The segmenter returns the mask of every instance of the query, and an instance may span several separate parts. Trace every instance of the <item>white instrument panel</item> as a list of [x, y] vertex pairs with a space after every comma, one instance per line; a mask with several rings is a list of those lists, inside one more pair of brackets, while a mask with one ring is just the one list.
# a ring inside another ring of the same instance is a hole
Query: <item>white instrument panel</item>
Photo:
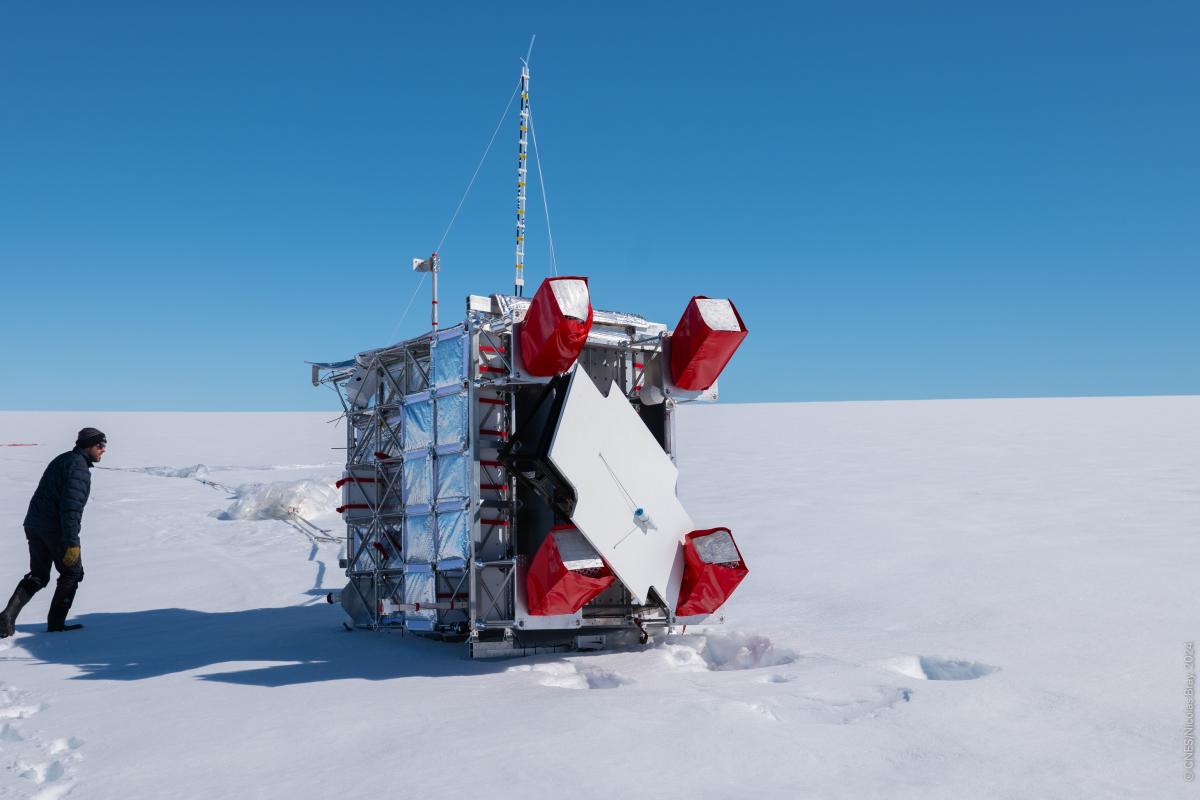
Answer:
[[639, 605], [647, 602], [651, 587], [672, 611], [676, 604], [685, 565], [681, 545], [684, 535], [694, 529], [694, 523], [676, 496], [677, 468], [614, 383], [605, 398], [586, 374], [578, 368], [573, 373], [548, 458], [574, 489], [577, 501], [572, 522], [602, 556]]

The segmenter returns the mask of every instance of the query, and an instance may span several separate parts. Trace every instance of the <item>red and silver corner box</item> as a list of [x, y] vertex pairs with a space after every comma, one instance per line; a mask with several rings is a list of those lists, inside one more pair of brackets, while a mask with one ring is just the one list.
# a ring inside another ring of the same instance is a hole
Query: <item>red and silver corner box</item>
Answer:
[[573, 525], [553, 527], [532, 559], [526, 575], [526, 593], [529, 614], [538, 616], [574, 614], [614, 582], [615, 576], [593, 547]]
[[522, 361], [525, 369], [530, 375], [544, 377], [563, 373], [575, 362], [586, 343], [593, 321], [593, 311], [586, 277], [559, 277], [545, 279], [532, 299], [521, 326], [520, 339]]
[[680, 388], [690, 390], [705, 390], [712, 386], [748, 333], [746, 327], [731, 300], [695, 296], [688, 304], [671, 337], [670, 369], [672, 382]]
[[723, 605], [738, 585], [748, 574], [748, 569], [728, 528], [714, 528], [694, 531], [686, 535], [684, 542], [685, 568], [675, 615], [683, 617], [713, 613]]

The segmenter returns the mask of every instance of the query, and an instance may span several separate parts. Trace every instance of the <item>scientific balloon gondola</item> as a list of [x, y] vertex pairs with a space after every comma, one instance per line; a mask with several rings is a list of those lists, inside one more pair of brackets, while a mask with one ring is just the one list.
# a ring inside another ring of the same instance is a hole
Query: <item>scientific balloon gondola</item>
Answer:
[[516, 286], [513, 294], [469, 295], [463, 321], [439, 327], [436, 288], [441, 258], [415, 259], [413, 267], [434, 277], [431, 329], [393, 345], [364, 351], [346, 362], [313, 364], [313, 383], [336, 388], [345, 413], [347, 458], [339, 509], [347, 526], [343, 563], [348, 580], [339, 601], [357, 626], [398, 629], [469, 644], [475, 658], [572, 647], [595, 647], [658, 627], [719, 621], [721, 607], [748, 571], [726, 519], [694, 519], [677, 498], [675, 413], [680, 403], [717, 400], [717, 379], [748, 332], [731, 300], [692, 296], [674, 330], [636, 314], [593, 307], [593, 288], [609, 287], [581, 276], [546, 278], [531, 299], [524, 297], [524, 187], [529, 74], [522, 69]]

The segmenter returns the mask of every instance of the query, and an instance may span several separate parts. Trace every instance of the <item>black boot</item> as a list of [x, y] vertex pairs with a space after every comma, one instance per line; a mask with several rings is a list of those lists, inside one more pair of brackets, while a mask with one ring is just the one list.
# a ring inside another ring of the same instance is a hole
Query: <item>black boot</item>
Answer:
[[47, 632], [58, 632], [76, 630], [84, 626], [80, 624], [66, 624], [65, 621], [74, 599], [78, 585], [78, 580], [69, 575], [65, 576], [60, 575], [50, 607], [48, 617]]
[[6, 607], [0, 614], [0, 638], [6, 638], [14, 635], [16, 620], [21, 610], [41, 587], [40, 583], [31, 577], [27, 576], [19, 582]]

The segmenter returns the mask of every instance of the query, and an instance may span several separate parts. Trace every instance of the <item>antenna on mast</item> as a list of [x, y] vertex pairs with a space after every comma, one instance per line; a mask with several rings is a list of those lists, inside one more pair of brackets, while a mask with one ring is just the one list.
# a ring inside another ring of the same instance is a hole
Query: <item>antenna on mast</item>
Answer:
[[431, 318], [433, 338], [435, 342], [438, 329], [438, 275], [440, 271], [440, 259], [439, 255], [435, 250], [428, 259], [412, 258], [412, 269], [416, 272], [423, 272], [430, 273], [432, 277]]
[[522, 297], [524, 282], [525, 224], [528, 138], [530, 109], [529, 104], [529, 82], [530, 78], [529, 63], [536, 34], [531, 39], [527, 56], [522, 61], [522, 65], [519, 89], [520, 99], [517, 198], [516, 246], [515, 261], [514, 294]]

